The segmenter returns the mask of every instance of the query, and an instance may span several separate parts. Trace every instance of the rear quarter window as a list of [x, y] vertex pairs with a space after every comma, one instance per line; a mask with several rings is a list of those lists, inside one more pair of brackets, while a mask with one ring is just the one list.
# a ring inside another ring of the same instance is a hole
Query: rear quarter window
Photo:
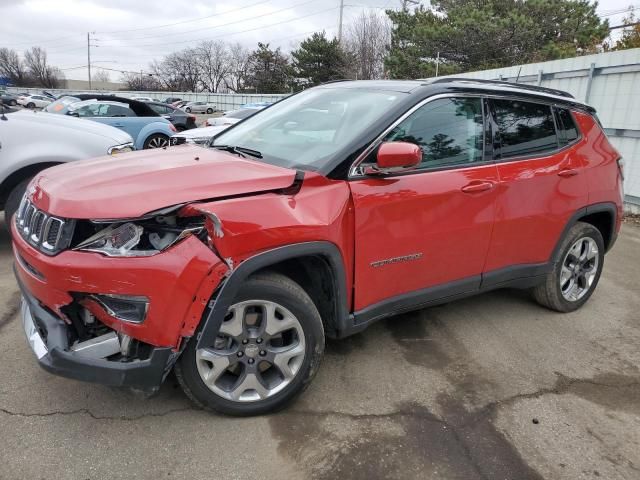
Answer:
[[551, 106], [517, 100], [498, 99], [492, 101], [495, 119], [498, 129], [500, 145], [500, 158], [507, 158], [534, 155], [553, 151], [559, 147]]
[[559, 138], [561, 145], [566, 145], [573, 142], [579, 138], [579, 133], [577, 127], [570, 110], [563, 108], [556, 108], [556, 116]]

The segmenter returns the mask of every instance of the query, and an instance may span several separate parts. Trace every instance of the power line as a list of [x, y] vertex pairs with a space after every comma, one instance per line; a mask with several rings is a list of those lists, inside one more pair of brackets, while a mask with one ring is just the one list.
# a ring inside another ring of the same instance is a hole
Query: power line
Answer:
[[[279, 13], [317, 1], [318, 0], [306, 0], [303, 2], [299, 3], [277, 10], [252, 17], [242, 19], [209, 27], [201, 28], [184, 32], [169, 33], [162, 35], [151, 35], [144, 37], [139, 37], [139, 39], [148, 38], [157, 38], [159, 37], [164, 38], [176, 35], [183, 35], [204, 30], [214, 30], [223, 27], [227, 27], [230, 25], [236, 25], [240, 23], [245, 23], [249, 20], [266, 17]], [[182, 40], [178, 42], [170, 42], [173, 43], [182, 43], [191, 42], [194, 40]], [[131, 46], [146, 46], [148, 45], [128, 44]], [[129, 39], [123, 39], [123, 41], [135, 40], [137, 39], [131, 38]]]

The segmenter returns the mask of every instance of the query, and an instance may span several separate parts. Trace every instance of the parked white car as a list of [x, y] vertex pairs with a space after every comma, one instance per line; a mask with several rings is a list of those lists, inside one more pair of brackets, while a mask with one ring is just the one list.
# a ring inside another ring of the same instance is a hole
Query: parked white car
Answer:
[[197, 101], [193, 102], [189, 102], [181, 108], [188, 113], [203, 113], [212, 114], [216, 109], [216, 105], [208, 102], [202, 101]]
[[240, 121], [253, 115], [266, 107], [250, 107], [248, 108], [241, 108], [236, 110], [225, 112], [222, 116], [210, 118], [206, 120], [205, 125], [210, 126], [226, 125], [229, 126], [239, 122]]
[[136, 100], [142, 102], [153, 102], [157, 101], [151, 98], [152, 97], [138, 96], [134, 96], [130, 98], [133, 100]]
[[42, 95], [32, 94], [34, 95], [22, 96], [18, 98], [17, 103], [27, 108], [33, 109], [34, 108], [44, 108], [54, 100], [49, 97]]
[[29, 181], [39, 172], [47, 168], [61, 163], [101, 156], [117, 154], [133, 150], [133, 141], [130, 135], [117, 128], [102, 124], [68, 116], [42, 112], [22, 110], [3, 114], [0, 106], [0, 210], [4, 210], [7, 227], [19, 203]]
[[206, 144], [213, 137], [219, 133], [230, 127], [227, 125], [217, 125], [219, 126], [195, 128], [171, 135], [171, 145], [174, 145], [184, 143]]

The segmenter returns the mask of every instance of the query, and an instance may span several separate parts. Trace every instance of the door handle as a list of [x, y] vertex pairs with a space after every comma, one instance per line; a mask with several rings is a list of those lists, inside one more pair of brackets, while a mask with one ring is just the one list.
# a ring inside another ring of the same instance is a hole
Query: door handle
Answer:
[[461, 188], [461, 191], [465, 193], [476, 193], [486, 191], [492, 189], [495, 183], [488, 181], [480, 181], [478, 182], [473, 182]]
[[565, 177], [565, 178], [572, 177], [578, 175], [579, 171], [576, 169], [563, 169], [565, 170], [560, 170], [557, 174], [558, 176]]
[[116, 123], [118, 124], [113, 124], [114, 127], [121, 128], [125, 126], [122, 124]]

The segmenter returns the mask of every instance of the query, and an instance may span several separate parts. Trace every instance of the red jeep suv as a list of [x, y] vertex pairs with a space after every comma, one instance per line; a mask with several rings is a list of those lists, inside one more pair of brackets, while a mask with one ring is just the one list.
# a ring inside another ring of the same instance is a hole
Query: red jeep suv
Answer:
[[61, 165], [45, 170], [32, 181], [12, 223], [16, 275], [23, 294], [22, 321], [30, 345], [43, 369], [65, 377], [149, 391], [157, 390], [172, 368], [187, 395], [199, 405], [229, 414], [246, 415], [264, 413], [283, 406], [306, 387], [320, 366], [326, 337], [341, 338], [360, 331], [372, 323], [395, 314], [503, 287], [528, 288], [539, 303], [560, 313], [578, 309], [591, 297], [602, 271], [605, 252], [612, 247], [620, 227], [622, 212], [622, 162], [600, 127], [593, 109], [564, 92], [503, 82], [439, 79], [428, 81], [350, 81], [330, 83], [291, 96], [238, 123], [202, 146], [185, 145]]

